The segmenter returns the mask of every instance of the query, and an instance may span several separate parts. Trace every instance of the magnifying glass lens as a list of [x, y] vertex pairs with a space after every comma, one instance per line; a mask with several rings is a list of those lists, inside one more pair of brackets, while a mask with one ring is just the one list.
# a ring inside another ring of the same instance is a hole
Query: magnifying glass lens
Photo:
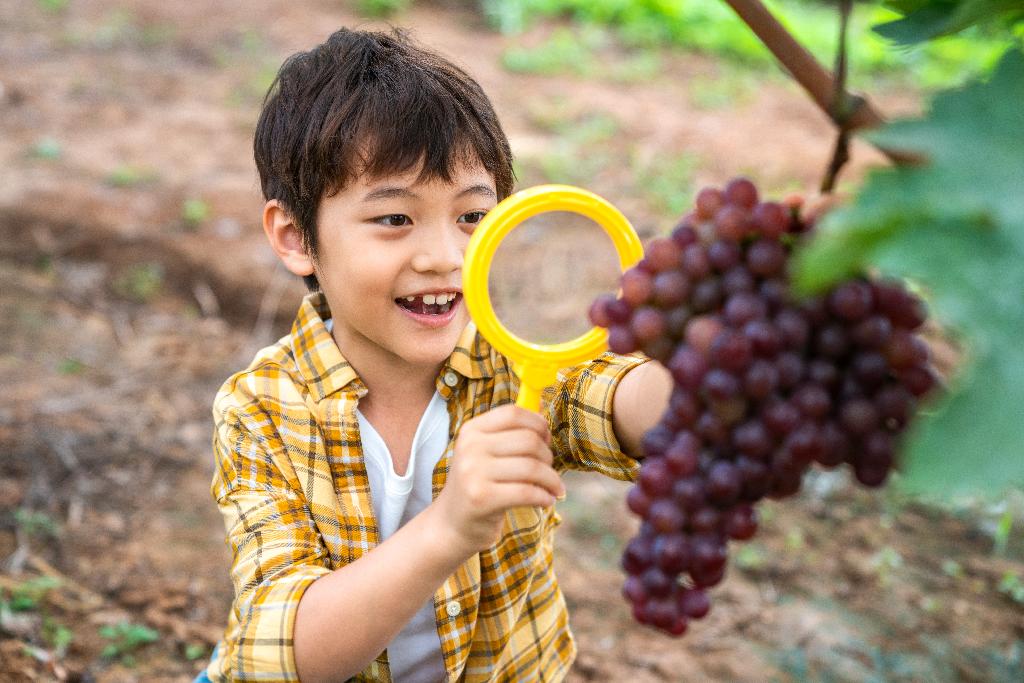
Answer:
[[604, 229], [587, 217], [571, 212], [553, 211], [534, 216], [520, 224], [502, 241], [491, 264], [489, 289], [496, 316], [513, 334], [540, 344], [553, 344], [571, 341], [590, 330], [594, 324], [587, 317], [588, 304], [600, 294], [617, 290], [620, 273], [619, 263], [614, 244]]

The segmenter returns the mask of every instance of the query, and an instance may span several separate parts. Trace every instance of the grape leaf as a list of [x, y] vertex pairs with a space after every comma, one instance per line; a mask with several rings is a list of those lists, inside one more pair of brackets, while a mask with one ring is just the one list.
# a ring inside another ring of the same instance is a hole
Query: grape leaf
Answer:
[[1024, 0], [896, 0], [886, 4], [904, 15], [902, 18], [874, 26], [875, 32], [900, 44], [913, 44], [959, 32], [974, 25], [1002, 20], [1012, 22], [1024, 19]]
[[815, 291], [872, 266], [887, 274], [911, 278], [925, 287], [938, 318], [962, 335], [968, 363], [953, 380], [946, 397], [916, 424], [905, 445], [905, 484], [913, 490], [944, 494], [956, 491], [998, 491], [1007, 486], [1024, 483], [1024, 106], [1024, 53], [1008, 51], [990, 80], [938, 95], [925, 118], [896, 122], [869, 136], [879, 143], [924, 154], [930, 161], [922, 166], [873, 171], [855, 201], [823, 219], [819, 235], [798, 254], [794, 281], [799, 290]]

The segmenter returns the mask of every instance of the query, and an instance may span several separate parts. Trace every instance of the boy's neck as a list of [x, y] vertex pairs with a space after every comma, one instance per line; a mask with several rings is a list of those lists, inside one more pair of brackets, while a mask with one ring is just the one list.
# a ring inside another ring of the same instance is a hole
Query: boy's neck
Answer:
[[345, 357], [368, 390], [367, 394], [360, 402], [360, 410], [368, 410], [372, 404], [374, 410], [400, 411], [404, 409], [415, 411], [424, 408], [436, 390], [436, 378], [444, 363], [431, 367], [405, 363], [401, 359], [393, 357], [387, 359], [374, 357], [370, 354], [363, 354], [357, 345], [349, 345], [338, 339], [336, 330], [332, 330], [332, 336]]

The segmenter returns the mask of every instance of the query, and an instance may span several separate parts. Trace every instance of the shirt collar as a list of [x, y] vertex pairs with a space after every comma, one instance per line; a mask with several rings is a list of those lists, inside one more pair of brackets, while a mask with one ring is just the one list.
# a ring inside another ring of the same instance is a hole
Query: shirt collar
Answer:
[[[313, 292], [304, 297], [291, 331], [290, 341], [299, 373], [319, 401], [353, 383], [360, 397], [367, 390], [352, 366], [344, 357], [324, 323], [332, 315], [323, 292]], [[471, 321], [462, 332], [454, 349], [441, 372], [445, 372], [449, 367], [460, 375], [472, 379], [492, 377], [494, 373], [493, 349], [477, 332], [475, 324]]]

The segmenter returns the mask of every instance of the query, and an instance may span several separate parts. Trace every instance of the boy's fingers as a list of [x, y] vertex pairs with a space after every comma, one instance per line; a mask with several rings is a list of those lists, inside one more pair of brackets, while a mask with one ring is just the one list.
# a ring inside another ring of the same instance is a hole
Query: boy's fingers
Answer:
[[566, 493], [564, 485], [557, 472], [548, 465], [532, 458], [504, 458], [493, 462], [491, 475], [496, 482], [519, 482], [539, 486], [555, 497], [563, 497]]
[[491, 410], [475, 418], [478, 428], [487, 432], [499, 432], [519, 427], [529, 429], [550, 438], [547, 421], [541, 414], [509, 404]]
[[502, 483], [496, 487], [492, 501], [496, 506], [505, 509], [524, 506], [537, 507], [549, 507], [555, 503], [557, 497], [544, 488], [531, 484], [519, 482]]
[[527, 429], [520, 428], [515, 430], [503, 432], [489, 436], [490, 442], [487, 447], [491, 454], [498, 457], [521, 456], [529, 456], [551, 465], [553, 457], [549, 444], [549, 438], [546, 440], [535, 432]]

